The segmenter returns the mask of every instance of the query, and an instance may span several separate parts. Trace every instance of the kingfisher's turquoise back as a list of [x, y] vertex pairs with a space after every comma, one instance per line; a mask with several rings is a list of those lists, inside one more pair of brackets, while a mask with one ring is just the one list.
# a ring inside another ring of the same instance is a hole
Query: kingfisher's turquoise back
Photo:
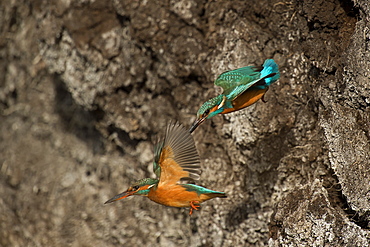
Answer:
[[246, 90], [251, 87], [258, 89], [264, 89], [269, 86], [274, 82], [279, 79], [280, 75], [277, 63], [272, 59], [266, 59], [262, 67], [253, 66], [249, 66], [240, 68], [222, 73], [216, 80], [214, 84], [223, 88], [224, 90], [223, 95], [227, 95], [229, 99], [232, 99], [242, 92]]

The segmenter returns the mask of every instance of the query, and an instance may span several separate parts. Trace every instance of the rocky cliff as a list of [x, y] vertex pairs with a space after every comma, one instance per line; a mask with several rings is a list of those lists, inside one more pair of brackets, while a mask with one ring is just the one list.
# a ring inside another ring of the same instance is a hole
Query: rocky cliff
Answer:
[[[370, 5], [367, 0], [312, 0], [283, 2], [278, 0], [222, 1], [192, 0], [168, 1], [55, 1], [16, 1], [4, 0], [0, 9], [0, 246], [318, 246], [369, 246], [370, 180], [370, 131]], [[157, 135], [163, 132], [168, 121], [176, 120], [190, 127], [200, 104], [222, 91], [212, 84], [217, 75], [225, 71], [248, 65], [261, 65], [266, 58], [273, 58], [280, 65], [281, 77], [266, 94], [267, 103], [259, 102], [242, 111], [212, 118], [197, 129], [193, 134], [201, 159], [202, 173], [200, 184], [212, 189], [227, 192], [228, 198], [208, 201], [189, 218], [188, 209], [168, 208], [140, 197], [105, 205], [106, 200], [125, 189], [136, 179], [152, 176], [153, 145]]]

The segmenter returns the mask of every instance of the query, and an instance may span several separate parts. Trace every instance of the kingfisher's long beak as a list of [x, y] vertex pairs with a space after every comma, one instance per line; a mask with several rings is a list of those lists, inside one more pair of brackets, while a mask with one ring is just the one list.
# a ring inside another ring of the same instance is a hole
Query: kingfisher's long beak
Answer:
[[189, 131], [191, 133], [202, 123], [204, 122], [206, 118], [198, 118], [200, 119], [196, 119], [190, 128]]
[[104, 203], [105, 204], [111, 203], [125, 198], [130, 196], [134, 194], [135, 192], [136, 191], [126, 192], [128, 191], [121, 193], [115, 196]]

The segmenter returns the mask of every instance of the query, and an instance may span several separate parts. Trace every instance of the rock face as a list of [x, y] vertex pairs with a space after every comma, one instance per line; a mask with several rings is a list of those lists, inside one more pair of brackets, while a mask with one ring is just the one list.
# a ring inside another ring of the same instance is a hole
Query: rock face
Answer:
[[[368, 246], [370, 241], [370, 171], [369, 167], [370, 153], [370, 6], [367, 0], [315, 0], [283, 2], [278, 0], [240, 1], [81, 1], [57, 1], [53, 4], [42, 1], [5, 1], [0, 8], [0, 141], [0, 246], [299, 246]], [[151, 169], [155, 136], [164, 132], [167, 121], [176, 120], [189, 127], [194, 119], [197, 109], [204, 101], [220, 92], [212, 83], [220, 72], [252, 64], [261, 65], [266, 58], [273, 58], [280, 66], [281, 78], [266, 94], [267, 103], [260, 102], [242, 111], [212, 118], [197, 129], [193, 135], [202, 161], [203, 172], [199, 183], [209, 188], [227, 192], [228, 199], [215, 199], [203, 204], [202, 209], [189, 218], [187, 209], [167, 208], [140, 197], [105, 205], [107, 199], [123, 190], [136, 179], [153, 176]]]

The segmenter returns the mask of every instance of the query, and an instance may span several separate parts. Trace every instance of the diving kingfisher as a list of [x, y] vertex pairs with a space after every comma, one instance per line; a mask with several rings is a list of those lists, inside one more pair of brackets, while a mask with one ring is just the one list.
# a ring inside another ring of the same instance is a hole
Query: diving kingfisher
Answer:
[[248, 66], [225, 72], [218, 76], [214, 83], [214, 84], [223, 88], [223, 93], [205, 102], [198, 110], [196, 119], [188, 131], [191, 133], [202, 123], [206, 120], [218, 114], [224, 114], [240, 110], [253, 104], [262, 98], [262, 102], [266, 102], [263, 97], [271, 84], [279, 79], [280, 73], [277, 65], [273, 59], [267, 59], [262, 66]]
[[105, 204], [113, 202], [134, 195], [146, 196], [151, 200], [160, 204], [173, 207], [190, 207], [190, 211], [189, 215], [192, 215], [193, 211], [200, 208], [199, 204], [210, 199], [218, 197], [226, 197], [226, 193], [211, 190], [192, 183], [200, 178], [200, 160], [195, 145], [194, 141], [191, 135], [182, 125], [174, 123], [167, 126], [166, 132], [164, 138], [154, 147], [154, 155], [153, 170], [157, 178], [145, 178], [137, 181], [124, 192], [119, 194], [108, 200]]

